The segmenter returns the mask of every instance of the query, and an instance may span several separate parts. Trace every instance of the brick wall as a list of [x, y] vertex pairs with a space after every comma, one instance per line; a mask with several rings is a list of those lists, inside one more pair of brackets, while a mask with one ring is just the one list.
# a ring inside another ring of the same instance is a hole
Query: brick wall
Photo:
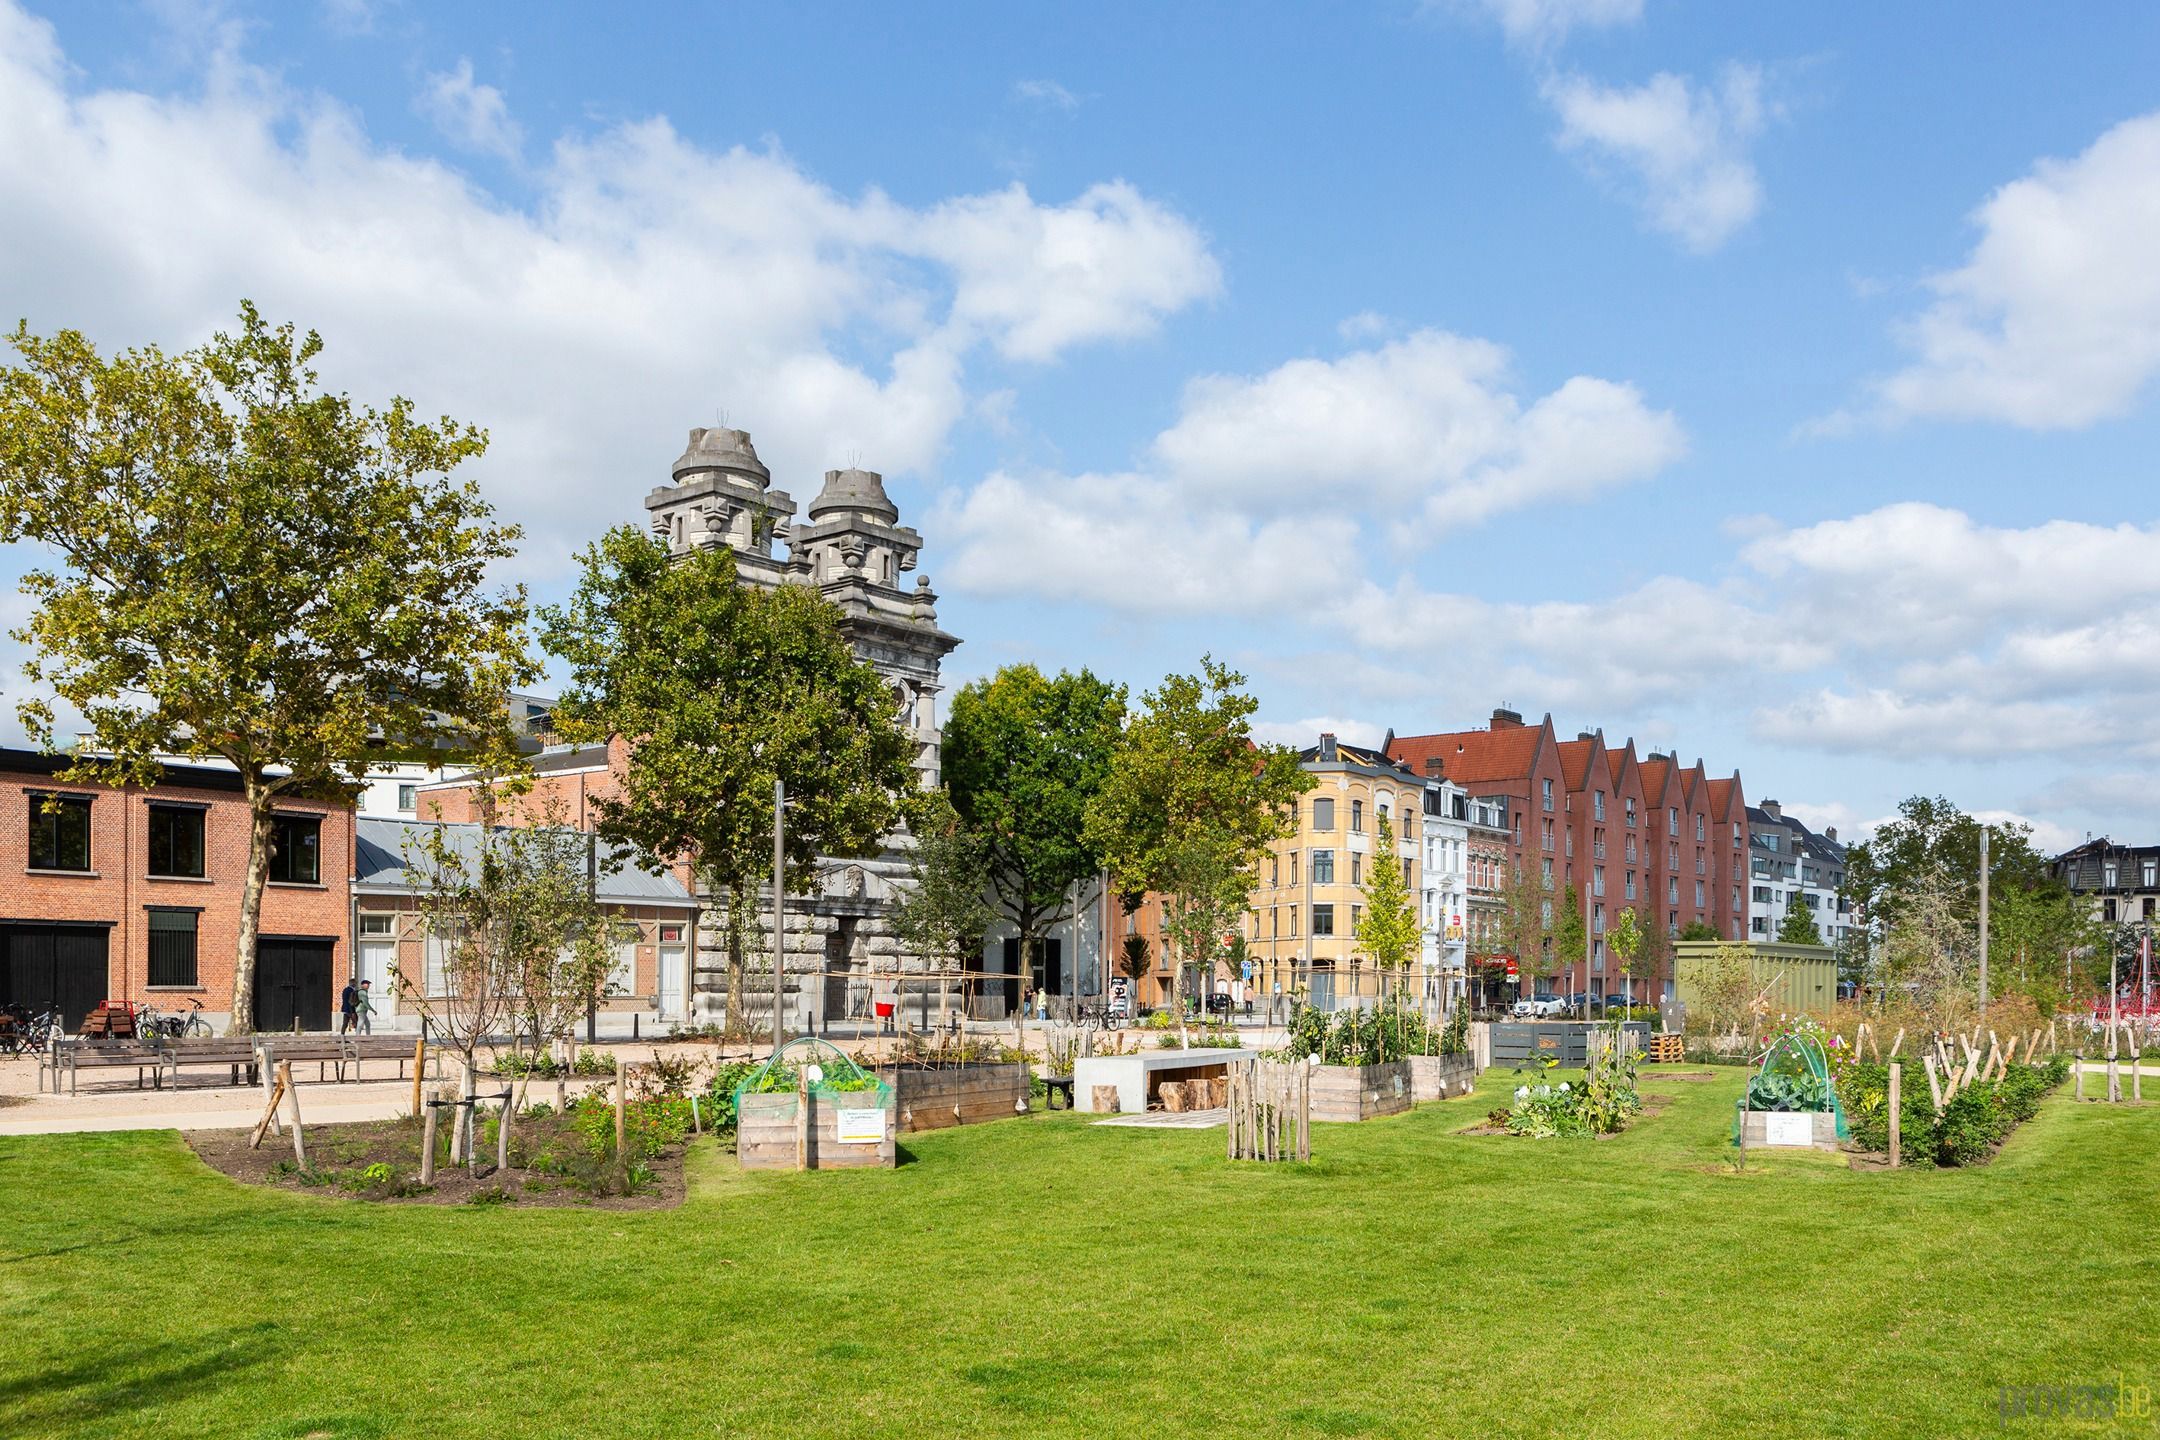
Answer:
[[[91, 786], [54, 780], [55, 761], [29, 752], [0, 752], [0, 876], [8, 877], [0, 920], [84, 922], [108, 926], [108, 997], [175, 1010], [199, 999], [207, 1016], [222, 1017], [230, 1013], [237, 935], [249, 840], [248, 811], [235, 775], [211, 769], [172, 767], [156, 788]], [[351, 810], [316, 800], [279, 800], [278, 811], [320, 817], [320, 882], [314, 885], [269, 884], [263, 896], [260, 933], [336, 939], [332, 974], [341, 980], [349, 964], [349, 882], [354, 859]], [[29, 829], [35, 796], [46, 791], [90, 798], [90, 873], [59, 873], [29, 870]], [[155, 800], [202, 807], [204, 852], [202, 880], [156, 877], [148, 873], [150, 806]], [[152, 990], [147, 983], [149, 948], [147, 911], [161, 907], [198, 911], [196, 985]]]

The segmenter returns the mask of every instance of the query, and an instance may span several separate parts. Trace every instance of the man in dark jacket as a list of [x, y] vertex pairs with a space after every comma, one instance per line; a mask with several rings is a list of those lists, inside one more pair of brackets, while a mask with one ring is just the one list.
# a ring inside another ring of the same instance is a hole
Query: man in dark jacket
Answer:
[[340, 1009], [341, 1013], [340, 1034], [350, 1034], [356, 1027], [359, 1002], [359, 991], [355, 982], [349, 977], [340, 995]]

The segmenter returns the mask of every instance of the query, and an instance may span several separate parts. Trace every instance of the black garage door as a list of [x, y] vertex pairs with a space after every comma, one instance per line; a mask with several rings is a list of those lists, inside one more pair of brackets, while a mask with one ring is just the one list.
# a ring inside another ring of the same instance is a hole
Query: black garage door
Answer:
[[108, 997], [108, 930], [102, 926], [10, 924], [0, 926], [0, 947], [4, 947], [4, 964], [0, 964], [0, 1004], [21, 1006], [35, 1013], [57, 1008], [68, 1031], [78, 1030], [85, 1016]]
[[255, 987], [256, 1028], [263, 1032], [292, 1031], [296, 1017], [302, 1031], [325, 1031], [331, 1029], [332, 979], [335, 944], [333, 940], [266, 936], [258, 939]]

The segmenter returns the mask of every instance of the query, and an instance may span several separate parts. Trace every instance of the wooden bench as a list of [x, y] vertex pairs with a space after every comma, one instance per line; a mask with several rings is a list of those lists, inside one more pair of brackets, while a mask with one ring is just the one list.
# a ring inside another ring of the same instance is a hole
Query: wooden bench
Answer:
[[154, 1088], [163, 1088], [165, 1075], [173, 1072], [172, 1058], [157, 1043], [131, 1040], [106, 1041], [87, 1039], [63, 1039], [54, 1041], [39, 1058], [39, 1085], [42, 1092], [47, 1072], [51, 1074], [52, 1092], [58, 1095], [62, 1073], [66, 1074], [69, 1094], [77, 1094], [80, 1068], [115, 1069], [134, 1068], [137, 1073], [137, 1087], [141, 1088], [145, 1073], [149, 1074]]
[[[362, 1080], [361, 1065], [366, 1060], [394, 1061], [401, 1081], [414, 1054], [416, 1036], [265, 1035], [204, 1039], [170, 1039], [160, 1044], [176, 1075], [179, 1067], [228, 1067], [232, 1072], [232, 1084], [255, 1084], [262, 1068], [282, 1061], [318, 1063], [318, 1080], [354, 1081]], [[430, 1046], [437, 1078], [441, 1076], [441, 1050]], [[240, 1077], [243, 1066], [248, 1078]]]

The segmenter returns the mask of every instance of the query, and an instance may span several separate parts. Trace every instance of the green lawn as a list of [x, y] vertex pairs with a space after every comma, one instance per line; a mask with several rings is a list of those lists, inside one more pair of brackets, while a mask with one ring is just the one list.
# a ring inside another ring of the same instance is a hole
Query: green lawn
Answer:
[[[1058, 1114], [912, 1139], [898, 1171], [743, 1177], [710, 1148], [693, 1153], [690, 1201], [672, 1212], [393, 1207], [240, 1187], [203, 1167], [169, 1134], [0, 1139], [0, 1436], [427, 1437], [1104, 1434], [1598, 1436], [1951, 1435], [1997, 1430], [1997, 1386], [2159, 1381], [2160, 1285], [2152, 1267], [2160, 1205], [2160, 1108], [2076, 1106], [2060, 1091], [1990, 1167], [1966, 1172], [1852, 1173], [1817, 1156], [1762, 1156], [1736, 1175], [1724, 1143], [1742, 1072], [1724, 1069], [1708, 1084], [1650, 1075], [1672, 1106], [1615, 1141], [1567, 1143], [1456, 1135], [1486, 1108], [1473, 1098], [1362, 1126], [1316, 1127], [1311, 1166], [1230, 1166], [1221, 1133], [1099, 1129]], [[2154, 1428], [2024, 1420], [2015, 1433]]]

